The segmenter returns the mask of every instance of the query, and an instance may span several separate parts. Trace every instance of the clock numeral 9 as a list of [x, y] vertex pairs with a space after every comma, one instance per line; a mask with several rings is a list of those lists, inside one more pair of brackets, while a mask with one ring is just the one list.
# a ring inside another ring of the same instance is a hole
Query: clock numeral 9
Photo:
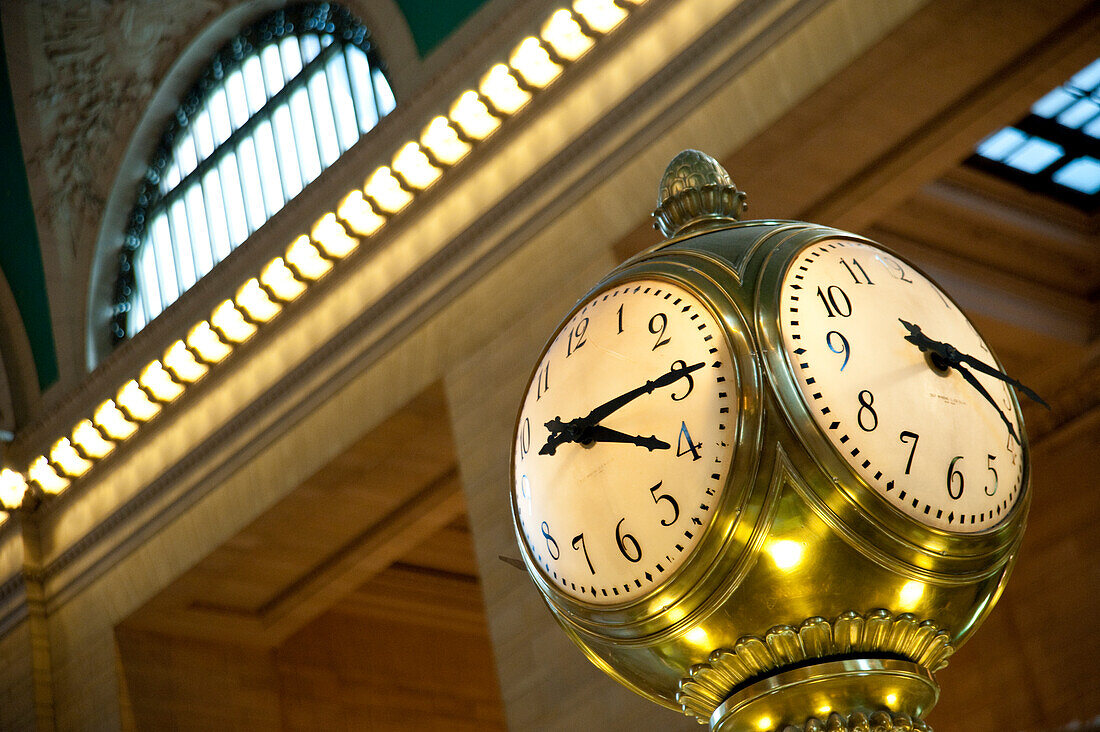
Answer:
[[[874, 395], [868, 390], [861, 390], [858, 395], [858, 400], [861, 406], [857, 413], [857, 421], [861, 429], [868, 432], [874, 431], [877, 427], [878, 422], [877, 418], [877, 414], [873, 408]], [[870, 425], [865, 424], [865, 416]]]
[[[947, 489], [949, 496], [953, 499], [958, 500], [963, 493], [964, 485], [964, 477], [960, 470], [956, 470], [955, 466], [957, 462], [964, 458], [961, 456], [956, 456], [950, 461], [947, 477]], [[955, 479], [957, 476], [957, 491], [955, 485]]]
[[549, 532], [548, 522], [544, 521], [541, 524], [541, 532], [546, 541], [547, 550], [553, 560], [558, 560], [560, 557], [560, 548], [556, 541]]
[[657, 336], [657, 340], [651, 350], [655, 350], [660, 347], [669, 343], [671, 338], [663, 338], [667, 325], [667, 316], [663, 313], [657, 313], [650, 319], [648, 328], [651, 333]]
[[[848, 342], [842, 334], [835, 330], [827, 332], [826, 339], [827, 348], [838, 355], [843, 354], [844, 360], [839, 371], [843, 371], [849, 359], [850, 353], [850, 347]], [[839, 345], [834, 344], [833, 340], [834, 335], [839, 341]]]
[[[635, 538], [630, 534], [625, 534], [621, 533], [622, 525], [625, 520], [625, 517], [620, 520], [616, 526], [616, 541], [619, 549], [623, 556], [630, 562], [635, 563], [640, 561], [642, 554], [640, 546]], [[633, 548], [628, 552], [628, 546]]]
[[820, 286], [817, 288], [817, 294], [826, 308], [827, 316], [831, 318], [839, 315], [842, 317], [849, 317], [852, 312], [852, 308], [850, 300], [841, 287], [834, 285], [830, 285], [824, 292]]
[[650, 489], [651, 495], [656, 505], [662, 501], [666, 501], [670, 504], [673, 511], [673, 516], [669, 521], [661, 520], [661, 525], [666, 527], [674, 524], [678, 518], [679, 514], [678, 504], [672, 496], [667, 494], [662, 494], [658, 496], [656, 492], [662, 485], [664, 481], [661, 481]]
[[[570, 331], [567, 346], [567, 359], [574, 352], [586, 343], [585, 335], [589, 322], [589, 318], [585, 317], [579, 322], [574, 329]], [[574, 345], [574, 336], [577, 342]]]

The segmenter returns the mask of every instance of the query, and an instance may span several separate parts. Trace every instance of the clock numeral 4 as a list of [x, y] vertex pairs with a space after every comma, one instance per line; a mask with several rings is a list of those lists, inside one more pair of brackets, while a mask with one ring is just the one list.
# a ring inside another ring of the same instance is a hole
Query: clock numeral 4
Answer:
[[699, 452], [703, 443], [693, 443], [691, 436], [686, 426], [686, 422], [682, 421], [677, 446], [677, 457], [681, 456], [691, 454], [693, 462], [698, 460], [702, 457]]

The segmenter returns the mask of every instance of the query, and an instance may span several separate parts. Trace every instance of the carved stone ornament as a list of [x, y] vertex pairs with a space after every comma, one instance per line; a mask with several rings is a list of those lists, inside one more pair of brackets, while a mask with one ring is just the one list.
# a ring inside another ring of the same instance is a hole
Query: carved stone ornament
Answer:
[[834, 712], [825, 721], [815, 718], [810, 718], [801, 726], [789, 725], [781, 732], [932, 732], [932, 728], [921, 720], [907, 715], [882, 710], [866, 715], [859, 712], [846, 717]]
[[728, 174], [714, 158], [698, 150], [685, 150], [676, 156], [667, 167], [659, 186], [658, 197], [659, 205], [653, 213], [655, 227], [666, 237], [699, 229], [711, 223], [721, 224], [737, 221], [747, 208], [746, 194], [736, 188]]
[[950, 644], [950, 634], [929, 620], [921, 622], [913, 615], [906, 613], [895, 616], [885, 609], [875, 609], [866, 614], [848, 611], [831, 621], [821, 617], [809, 618], [797, 626], [779, 625], [768, 630], [763, 637], [748, 635], [741, 637], [732, 649], [719, 648], [711, 653], [707, 663], [698, 664], [689, 669], [689, 677], [681, 679], [677, 700], [685, 714], [705, 723], [734, 689], [747, 681], [803, 661], [865, 653], [888, 653], [906, 659], [933, 672], [943, 669], [954, 649]]

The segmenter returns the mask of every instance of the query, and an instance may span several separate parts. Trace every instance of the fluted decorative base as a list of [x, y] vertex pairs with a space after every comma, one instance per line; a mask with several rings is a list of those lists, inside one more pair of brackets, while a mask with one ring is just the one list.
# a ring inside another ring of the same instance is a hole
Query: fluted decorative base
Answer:
[[939, 690], [929, 671], [911, 662], [892, 658], [848, 658], [821, 662], [784, 670], [739, 689], [714, 710], [709, 721], [713, 732], [858, 732], [886, 732], [896, 730], [908, 732], [924, 732], [930, 729], [920, 718], [937, 702]]

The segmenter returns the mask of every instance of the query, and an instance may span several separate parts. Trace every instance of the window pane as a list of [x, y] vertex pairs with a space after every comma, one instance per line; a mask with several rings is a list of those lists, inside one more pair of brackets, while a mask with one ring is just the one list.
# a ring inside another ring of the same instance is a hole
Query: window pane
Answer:
[[250, 115], [259, 111], [268, 99], [264, 83], [261, 65], [259, 59], [255, 56], [251, 56], [244, 61], [243, 68], [245, 95]]
[[1083, 156], [1069, 163], [1056, 172], [1052, 178], [1055, 182], [1085, 194], [1090, 195], [1100, 192], [1100, 161], [1088, 156]]
[[204, 107], [192, 120], [190, 126], [196, 142], [200, 160], [205, 160], [214, 151], [216, 144], [213, 137], [209, 111]]
[[301, 161], [303, 175], [308, 183], [313, 180], [320, 174], [322, 168], [317, 149], [317, 140], [315, 134], [315, 121], [310, 111], [307, 93], [305, 89], [297, 89], [291, 97], [291, 105], [288, 113], [293, 113], [293, 128]]
[[1100, 59], [1097, 59], [1073, 76], [1070, 80], [1070, 85], [1087, 93], [1097, 88], [1100, 84]]
[[321, 48], [318, 36], [314, 34], [308, 34], [301, 37], [299, 41], [302, 53], [303, 63], [307, 64], [319, 55]]
[[[309, 106], [312, 112], [312, 116], [321, 150], [322, 166], [326, 167], [332, 164], [346, 148], [341, 145], [333, 117], [328, 85], [323, 68], [313, 74], [307, 82]], [[349, 131], [354, 133], [354, 123], [348, 125]]]
[[194, 254], [194, 263], [196, 270], [196, 281], [212, 270], [214, 263], [206, 217], [206, 210], [199, 181], [193, 181], [184, 195], [184, 201], [186, 209], [190, 236], [188, 247]]
[[1013, 167], [1028, 173], [1039, 173], [1065, 154], [1062, 147], [1042, 138], [1031, 138], [1017, 150], [1007, 157], [1004, 162]]
[[229, 107], [224, 85], [213, 92], [208, 100], [208, 108], [212, 129], [212, 133], [216, 144], [220, 145], [227, 140], [232, 132]]
[[1014, 128], [1008, 127], [993, 134], [978, 146], [977, 151], [980, 155], [995, 161], [1001, 161], [1009, 154], [1025, 143], [1028, 138], [1026, 134]]
[[238, 129], [244, 125], [250, 116], [247, 100], [243, 73], [239, 70], [235, 70], [228, 76], [225, 91], [233, 129]]
[[1080, 127], [1094, 118], [1100, 110], [1100, 105], [1090, 99], [1082, 99], [1064, 111], [1057, 117], [1057, 121], [1068, 128], [1075, 129]]
[[221, 183], [218, 168], [207, 170], [202, 179], [203, 199], [207, 207], [212, 248], [217, 262], [225, 258], [231, 251], [228, 217], [225, 210]]
[[281, 209], [285, 202], [282, 182], [272, 128], [269, 121], [265, 120], [256, 125], [254, 138], [256, 147], [256, 154], [259, 165], [261, 185], [266, 206], [267, 215], [265, 219], [271, 217]]
[[295, 130], [291, 118], [290, 110], [287, 104], [281, 102], [274, 111], [273, 117], [275, 137], [283, 178], [283, 186], [288, 201], [300, 191], [304, 184], [303, 175], [300, 169], [301, 152], [299, 146], [295, 144]]
[[371, 73], [380, 109], [383, 117], [395, 109], [396, 102], [391, 89], [384, 75], [380, 69], [374, 68]]
[[356, 113], [352, 100], [346, 66], [343, 58], [339, 55], [335, 55], [327, 62], [325, 71], [329, 85], [330, 94], [335, 114], [341, 147], [346, 151], [360, 139]]
[[189, 132], [180, 138], [175, 148], [176, 158], [178, 164], [181, 177], [184, 177], [195, 169], [198, 163], [194, 140]]
[[177, 271], [181, 287], [181, 293], [192, 287], [197, 280], [195, 263], [191, 250], [194, 244], [189, 231], [185, 201], [178, 197], [169, 207], [168, 218]]
[[360, 134], [364, 134], [377, 125], [379, 117], [375, 101], [370, 69], [365, 54], [359, 49], [355, 47], [347, 47], [344, 52], [352, 82], [351, 86], [358, 118]]
[[236, 249], [250, 234], [247, 218], [242, 186], [243, 174], [238, 170], [236, 153], [232, 151], [222, 159], [219, 165], [220, 181], [225, 195], [224, 200], [224, 208], [228, 221], [230, 236], [231, 247]]
[[266, 98], [270, 99], [287, 84], [283, 74], [282, 63], [277, 43], [270, 43], [261, 52], [261, 60], [263, 67], [264, 77], [267, 91]]
[[254, 231], [261, 227], [267, 217], [265, 208], [255, 147], [251, 138], [242, 140], [237, 150], [237, 164], [243, 181], [244, 205], [249, 225], [249, 232]]
[[138, 278], [138, 294], [140, 302], [140, 308], [145, 316], [146, 321], [150, 320], [163, 310], [163, 302], [155, 260], [155, 248], [151, 240], [147, 240], [138, 253], [138, 258], [136, 274]]
[[293, 79], [303, 69], [303, 57], [298, 38], [294, 36], [287, 36], [280, 41], [279, 45], [284, 75], [288, 79]]
[[151, 241], [146, 244], [152, 243], [156, 275], [158, 279], [158, 288], [161, 298], [161, 311], [180, 296], [180, 292], [176, 270], [176, 259], [172, 244], [167, 215], [163, 210], [154, 217], [151, 227]]
[[1053, 90], [1038, 100], [1032, 107], [1032, 112], [1038, 116], [1049, 118], [1053, 117], [1059, 113], [1075, 101], [1078, 97], [1070, 93], [1060, 86], [1059, 88]]

